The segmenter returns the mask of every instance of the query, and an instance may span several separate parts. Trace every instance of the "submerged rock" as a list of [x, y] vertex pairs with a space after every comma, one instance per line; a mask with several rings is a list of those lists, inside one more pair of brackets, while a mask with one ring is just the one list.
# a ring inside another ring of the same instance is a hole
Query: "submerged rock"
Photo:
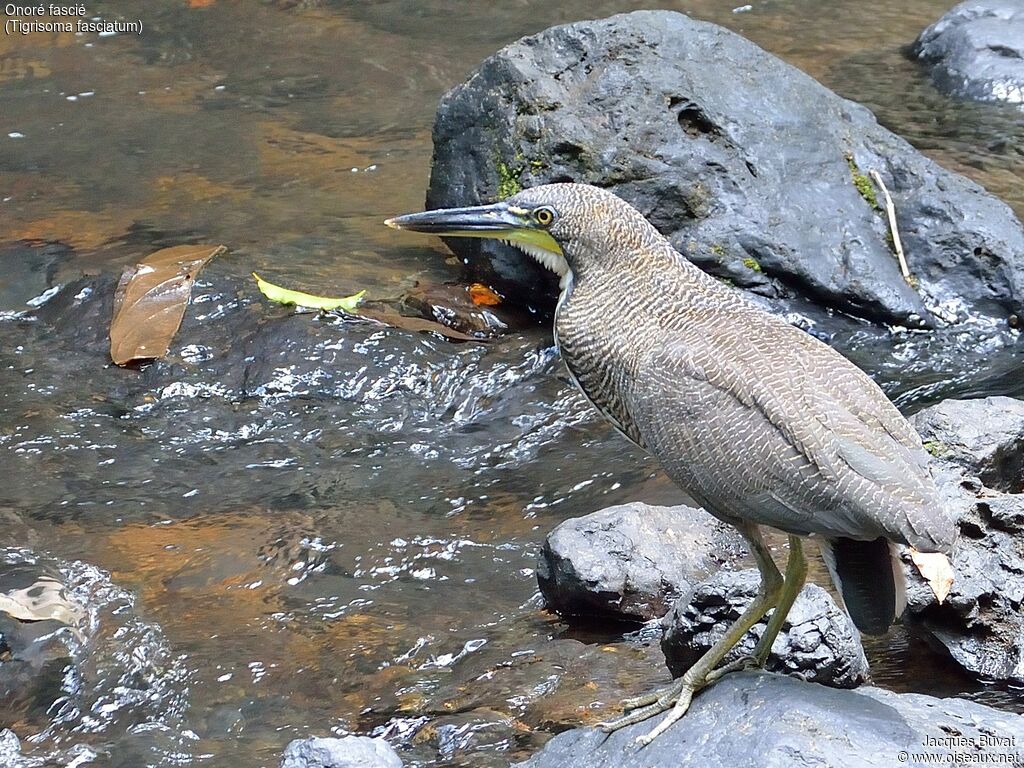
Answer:
[[1022, 490], [1021, 464], [1024, 445], [1024, 403], [1007, 397], [968, 401], [945, 401], [915, 414], [913, 422], [937, 458], [937, 479], [942, 494], [959, 519], [960, 538], [952, 558], [955, 579], [947, 599], [940, 606], [915, 569], [907, 565], [909, 614], [919, 628], [945, 648], [960, 666], [985, 680], [1024, 685], [1024, 493], [1008, 493]]
[[932, 78], [939, 89], [956, 97], [1024, 105], [1024, 3], [1019, 0], [969, 0], [955, 6], [920, 34], [912, 48], [912, 54], [930, 65]]
[[401, 768], [402, 762], [392, 747], [385, 740], [360, 736], [347, 736], [342, 738], [311, 738], [296, 740], [289, 743], [283, 754], [280, 768]]
[[[558, 731], [600, 721], [603, 707], [647, 690], [663, 677], [661, 652], [654, 643], [638, 637], [622, 642], [597, 643], [558, 636], [524, 647], [513, 642], [500, 645], [506, 658], [495, 663], [494, 646], [490, 657], [472, 652], [451, 665], [452, 675], [424, 697], [401, 696], [401, 703], [374, 702], [369, 705], [376, 711], [431, 718], [416, 735], [417, 743], [441, 738], [438, 728], [450, 724], [453, 712], [464, 715], [462, 737], [473, 740], [502, 735], [519, 741], [532, 739], [531, 733]], [[472, 742], [464, 746], [448, 738], [451, 754], [444, 757], [465, 760], [473, 749]], [[472, 728], [485, 727], [489, 734], [471, 734]], [[506, 626], [504, 632], [514, 636], [515, 626]]]
[[492, 751], [501, 751], [502, 747], [521, 737], [525, 727], [514, 718], [504, 713], [482, 707], [438, 717], [429, 721], [417, 731], [413, 739], [414, 743], [420, 746], [428, 744], [433, 748], [439, 759], [448, 763], [475, 765], [481, 759], [488, 764], [483, 756]]
[[520, 765], [524, 768], [562, 768], [567, 765], [594, 768], [731, 765], [769, 768], [782, 765], [829, 767], [952, 764], [954, 755], [985, 756], [996, 762], [1002, 754], [1015, 753], [1024, 740], [1024, 718], [964, 700], [935, 698], [916, 694], [900, 694], [869, 687], [845, 692], [772, 674], [746, 672], [728, 675], [696, 696], [688, 714], [651, 744], [638, 750], [632, 742], [655, 726], [656, 718], [610, 734], [589, 728], [572, 730], [556, 736], [537, 754]]
[[[555, 27], [516, 42], [487, 59], [467, 81], [444, 96], [437, 110], [428, 207], [460, 206], [493, 200], [540, 183], [572, 180], [605, 186], [637, 207], [680, 250], [703, 269], [738, 286], [781, 302], [802, 301], [880, 322], [919, 327], [938, 323], [929, 308], [952, 320], [977, 312], [1004, 321], [1024, 306], [1024, 231], [1010, 209], [976, 184], [937, 165], [880, 125], [866, 108], [840, 98], [808, 76], [728, 30], [672, 12], [639, 12]], [[452, 239], [449, 246], [486, 278], [513, 291], [524, 284], [535, 293], [541, 270], [516, 249], [491, 240]], [[888, 226], [868, 172], [877, 169], [894, 197], [901, 234], [919, 291], [903, 280], [891, 249]]]
[[[773, 646], [766, 667], [769, 671], [795, 674], [808, 681], [840, 688], [854, 688], [868, 679], [869, 670], [859, 634], [848, 616], [822, 587], [808, 583], [797, 598]], [[674, 677], [679, 677], [722, 637], [730, 624], [735, 621], [757, 593], [760, 577], [755, 569], [738, 572], [719, 572], [678, 601], [664, 620], [665, 630], [662, 642], [667, 664]], [[726, 659], [730, 661], [752, 653], [767, 624], [767, 617], [748, 632]]]
[[686, 506], [662, 507], [633, 502], [565, 521], [547, 536], [539, 560], [537, 573], [540, 589], [550, 607], [567, 618], [600, 619], [640, 622], [664, 616], [677, 596], [689, 591], [696, 581], [743, 551], [743, 542], [735, 531], [703, 510]]
[[[229, 275], [215, 261], [201, 276], [168, 356], [137, 369], [110, 365], [108, 332], [115, 279], [105, 275], [72, 281], [25, 318], [0, 323], [0, 364], [17, 373], [0, 382], [0, 411], [22, 426], [18, 440], [39, 448], [25, 454], [10, 444], [0, 453], [9, 481], [0, 488], [0, 507], [17, 505], [25, 515], [53, 515], [61, 502], [73, 503], [86, 487], [110, 486], [110, 516], [140, 512], [134, 487], [156, 476], [164, 489], [146, 501], [151, 516], [190, 514], [189, 505], [235, 507], [239, 504], [321, 505], [352, 500], [352, 488], [367, 488], [367, 465], [350, 457], [380, 451], [405, 454], [399, 486], [416, 487], [435, 482], [439, 472], [522, 463], [571, 424], [596, 417], [553, 373], [558, 359], [547, 339], [515, 335], [490, 343], [454, 343], [431, 333], [418, 333], [335, 313], [300, 313], [262, 299], [251, 280]], [[192, 495], [214, 456], [219, 467], [216, 492], [201, 501]], [[40, 487], [36, 472], [45, 470], [51, 481]], [[590, 476], [589, 468], [579, 468], [580, 481]], [[479, 430], [486, 430], [489, 442], [482, 444]], [[97, 452], [77, 449], [94, 444]], [[563, 468], [550, 464], [552, 476]], [[119, 483], [107, 483], [115, 472]]]

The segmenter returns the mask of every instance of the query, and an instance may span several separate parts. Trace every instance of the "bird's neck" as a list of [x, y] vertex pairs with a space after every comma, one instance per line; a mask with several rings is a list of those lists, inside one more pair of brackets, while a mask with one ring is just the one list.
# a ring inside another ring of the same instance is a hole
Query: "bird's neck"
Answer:
[[707, 322], [745, 301], [735, 289], [727, 287], [698, 268], [672, 247], [668, 240], [656, 233], [647, 242], [611, 246], [602, 254], [589, 253], [585, 259], [574, 259], [572, 251], [566, 251], [570, 269], [555, 311], [555, 336], [563, 355], [571, 357], [583, 348], [620, 358], [630, 356], [635, 343], [619, 344], [623, 340], [643, 338], [654, 329], [664, 326]]
[[601, 293], [610, 292], [621, 298], [632, 294], [644, 300], [657, 300], [670, 285], [673, 293], [714, 293], [724, 287], [693, 264], [671, 245], [669, 241], [651, 226], [648, 232], [631, 233], [631, 237], [609, 238], [609, 242], [590, 246], [580, 243], [566, 244], [565, 257], [571, 274], [565, 282], [571, 283], [569, 290], [563, 290], [560, 303], [567, 301], [574, 290], [583, 287]]

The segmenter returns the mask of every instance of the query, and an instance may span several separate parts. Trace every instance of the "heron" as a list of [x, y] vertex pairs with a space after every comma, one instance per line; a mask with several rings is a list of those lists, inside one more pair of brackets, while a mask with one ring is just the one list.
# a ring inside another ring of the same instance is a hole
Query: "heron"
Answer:
[[[554, 316], [554, 341], [574, 383], [598, 412], [626, 438], [654, 457], [677, 485], [715, 517], [735, 527], [745, 539], [761, 576], [756, 596], [717, 642], [669, 687], [622, 702], [626, 714], [600, 725], [612, 731], [665, 712], [669, 713], [639, 741], [648, 743], [685, 715], [695, 693], [732, 670], [763, 665], [807, 576], [802, 538], [814, 537], [845, 609], [862, 634], [884, 634], [906, 607], [905, 583], [896, 545], [907, 545], [922, 553], [950, 554], [956, 538], [956, 524], [941, 502], [920, 436], [868, 375], [826, 344], [756, 305], [738, 290], [711, 277], [689, 262], [638, 210], [608, 190], [581, 183], [554, 183], [529, 188], [495, 204], [426, 211], [387, 219], [391, 228], [451, 237], [496, 238], [516, 246], [559, 276], [561, 289]], [[770, 618], [751, 655], [723, 665], [732, 648], [771, 611]], [[787, 535], [788, 557], [781, 573], [764, 538], [766, 527]]]

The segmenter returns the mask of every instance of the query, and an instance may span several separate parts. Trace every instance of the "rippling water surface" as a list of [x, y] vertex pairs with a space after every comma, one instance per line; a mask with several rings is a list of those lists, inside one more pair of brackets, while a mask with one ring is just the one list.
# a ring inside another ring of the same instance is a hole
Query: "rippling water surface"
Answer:
[[[552, 24], [651, 6], [632, 2], [563, 3], [373, 2], [154, 0], [87, 4], [90, 15], [143, 20], [142, 36], [9, 35], [0, 37], [0, 301], [0, 528], [0, 564], [57, 573], [90, 611], [83, 635], [63, 638], [71, 662], [47, 685], [0, 707], [0, 725], [13, 727], [32, 766], [48, 755], [100, 765], [274, 765], [290, 738], [369, 731], [387, 736], [411, 765], [503, 766], [534, 751], [555, 731], [599, 719], [603, 708], [666, 677], [652, 632], [572, 631], [541, 608], [533, 572], [538, 541], [565, 518], [631, 499], [668, 503], [683, 498], [654, 467], [596, 419], [567, 382], [542, 325], [488, 344], [457, 344], [371, 325], [265, 307], [246, 280], [250, 270], [289, 286], [338, 295], [364, 288], [383, 299], [459, 276], [442, 247], [386, 230], [383, 217], [422, 206], [431, 150], [429, 132], [437, 98], [501, 45]], [[663, 5], [727, 25], [876, 111], [881, 121], [943, 164], [971, 176], [1024, 214], [1021, 112], [992, 106], [955, 104], [939, 96], [899, 49], [944, 10], [944, 3], [756, 2], [744, 9], [705, 0]], [[136, 372], [103, 367], [102, 316], [81, 310], [128, 261], [167, 244], [224, 242], [231, 251], [207, 267], [169, 361]], [[839, 344], [909, 410], [945, 395], [1024, 394], [1017, 341], [1000, 328], [962, 338], [846, 330]], [[974, 696], [1015, 708], [1015, 694], [982, 688], [947, 669], [941, 658], [897, 631], [869, 648], [877, 683], [899, 689]], [[12, 316], [41, 295], [38, 320]]]

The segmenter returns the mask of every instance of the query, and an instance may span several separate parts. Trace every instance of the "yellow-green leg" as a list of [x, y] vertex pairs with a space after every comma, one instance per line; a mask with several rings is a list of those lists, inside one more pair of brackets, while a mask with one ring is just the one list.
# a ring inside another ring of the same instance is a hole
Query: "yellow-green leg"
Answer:
[[742, 638], [771, 608], [779, 603], [783, 590], [783, 579], [756, 525], [742, 526], [740, 530], [750, 544], [762, 578], [758, 593], [754, 600], [718, 641], [681, 677], [666, 688], [624, 702], [624, 708], [632, 711], [614, 720], [600, 724], [605, 731], [614, 731], [641, 721], [671, 708], [669, 715], [649, 733], [636, 740], [641, 746], [649, 743], [685, 714], [694, 694], [709, 683], [709, 675], [722, 660]]
[[771, 652], [772, 647], [797, 597], [805, 584], [807, 573], [807, 564], [803, 552], [801, 539], [793, 535], [788, 536], [789, 551], [782, 592], [764, 633], [755, 648], [753, 655], [758, 667], [764, 667]]
[[708, 675], [707, 682], [712, 682], [731, 672], [750, 667], [764, 667], [770, 654], [774, 642], [782, 628], [794, 602], [805, 584], [807, 572], [807, 564], [803, 552], [801, 539], [793, 535], [788, 536], [789, 552], [782, 591], [766, 628], [751, 655], [714, 670]]

